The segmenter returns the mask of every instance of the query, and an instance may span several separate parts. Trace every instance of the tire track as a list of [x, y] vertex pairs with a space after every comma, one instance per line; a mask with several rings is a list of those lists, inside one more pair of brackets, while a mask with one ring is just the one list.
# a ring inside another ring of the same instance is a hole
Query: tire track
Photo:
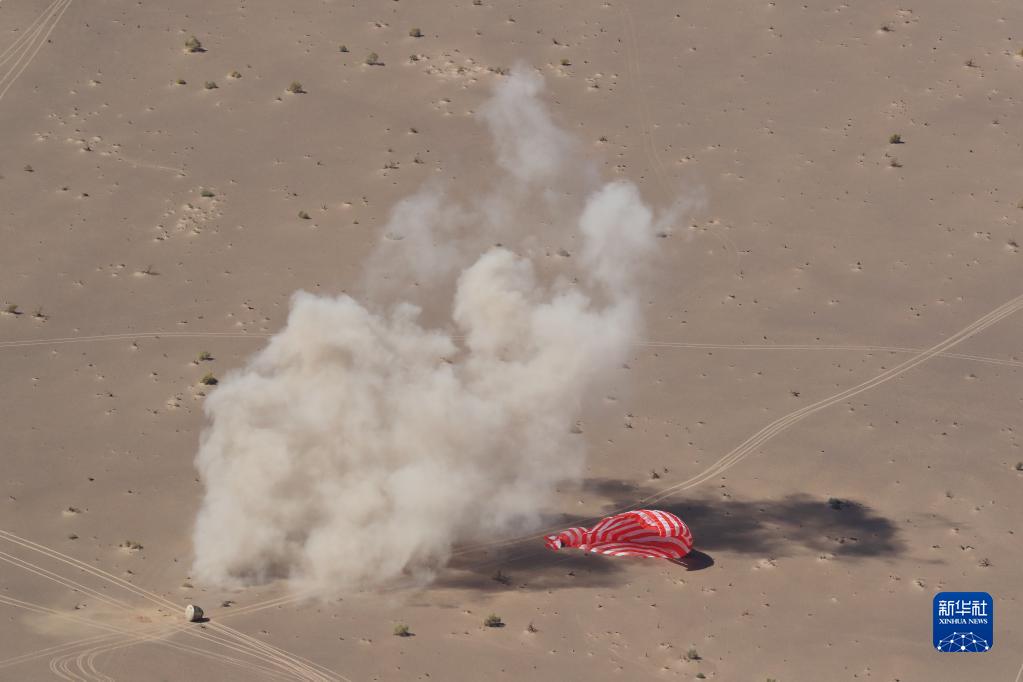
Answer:
[[[702, 472], [682, 482], [608, 512], [606, 515], [612, 515], [661, 501], [676, 494], [690, 489], [726, 471], [740, 462], [761, 446], [793, 425], [813, 414], [885, 383], [956, 346], [1023, 308], [1023, 294], [1000, 306], [959, 331], [911, 358], [861, 383], [790, 413], [772, 422], [755, 433]], [[451, 555], [458, 556], [481, 550], [513, 545], [541, 538], [558, 529], [553, 527], [528, 536], [522, 536], [502, 541], [465, 546]], [[588, 521], [579, 521], [584, 526]]]
[[0, 57], [0, 66], [16, 55], [17, 58], [11, 66], [0, 78], [0, 100], [2, 100], [14, 83], [27, 68], [47, 41], [73, 0], [56, 0], [41, 14], [42, 20], [38, 18], [29, 25], [33, 27], [25, 35], [20, 37], [5, 51], [4, 56]]
[[[209, 640], [231, 649], [254, 656], [295, 675], [300, 679], [318, 682], [333, 679], [347, 679], [328, 669], [221, 625], [216, 626], [217, 634], [187, 626], [177, 625], [173, 627], [193, 636]], [[177, 610], [179, 605], [109, 573], [47, 547], [15, 535], [7, 531], [0, 530], [0, 538], [90, 574], [173, 611]], [[80, 591], [101, 600], [110, 600], [106, 595], [23, 560], [15, 558], [15, 564], [74, 590]], [[138, 640], [102, 648], [97, 653], [137, 643]], [[11, 562], [4, 553], [0, 553], [0, 560]], [[130, 609], [125, 604], [116, 604], [123, 609]], [[228, 637], [239, 641], [233, 644]]]

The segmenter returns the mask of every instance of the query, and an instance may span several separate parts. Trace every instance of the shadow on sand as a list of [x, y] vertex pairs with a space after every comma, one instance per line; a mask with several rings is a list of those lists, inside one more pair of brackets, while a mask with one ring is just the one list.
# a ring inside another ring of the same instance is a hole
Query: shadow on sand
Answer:
[[[457, 587], [487, 590], [527, 589], [532, 590], [607, 585], [619, 582], [628, 563], [652, 561], [657, 570], [699, 571], [714, 566], [714, 552], [775, 558], [808, 553], [827, 555], [836, 560], [857, 560], [898, 555], [906, 551], [895, 522], [872, 511], [866, 504], [853, 500], [839, 500], [796, 494], [777, 499], [752, 499], [695, 497], [679, 502], [661, 502], [653, 506], [679, 515], [693, 530], [697, 550], [680, 562], [607, 557], [572, 550], [546, 551], [540, 538], [516, 542], [503, 547], [467, 554], [452, 561], [447, 572], [434, 584], [440, 587]], [[658, 491], [609, 479], [589, 479], [583, 485], [583, 490], [607, 498], [606, 512], [610, 513]], [[550, 520], [550, 526], [566, 527], [592, 524], [593, 519], [566, 515]]]

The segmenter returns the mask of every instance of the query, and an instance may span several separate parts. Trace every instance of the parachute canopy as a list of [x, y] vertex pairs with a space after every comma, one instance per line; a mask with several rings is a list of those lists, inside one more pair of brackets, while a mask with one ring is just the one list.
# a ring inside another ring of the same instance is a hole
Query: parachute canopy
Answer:
[[616, 556], [636, 556], [652, 558], [678, 559], [687, 555], [693, 548], [693, 537], [685, 523], [676, 515], [660, 510], [636, 510], [622, 513], [602, 519], [591, 529], [580, 527], [569, 528], [555, 535], [546, 536], [545, 543], [548, 548], [554, 550], [567, 547]]

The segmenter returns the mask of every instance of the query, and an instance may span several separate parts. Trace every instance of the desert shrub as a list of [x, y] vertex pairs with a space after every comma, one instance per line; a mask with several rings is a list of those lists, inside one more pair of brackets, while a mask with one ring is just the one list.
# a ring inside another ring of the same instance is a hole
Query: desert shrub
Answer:
[[186, 51], [192, 53], [196, 53], [203, 52], [204, 48], [199, 40], [196, 36], [192, 35], [189, 39], [187, 39], [184, 45]]
[[410, 636], [411, 634], [409, 626], [403, 623], [399, 623], [394, 626], [393, 633], [395, 636], [406, 637]]
[[419, 38], [423, 37], [423, 34], [419, 28], [413, 28], [409, 30], [409, 36], [415, 38]]
[[483, 624], [487, 627], [500, 627], [504, 625], [504, 624], [500, 616], [492, 613], [484, 619]]
[[373, 66], [381, 64], [380, 59], [378, 53], [372, 52], [365, 58], [365, 64]]
[[207, 372], [200, 380], [200, 384], [208, 386], [214, 386], [219, 383], [218, 379], [214, 376], [212, 372]]
[[204, 89], [210, 90], [219, 88], [215, 81], [206, 81], [204, 84]]
[[900, 134], [894, 132], [889, 138], [889, 144], [902, 144], [903, 142]]
[[304, 94], [305, 91], [301, 83], [297, 81], [294, 81], [288, 86], [287, 91], [294, 94]]

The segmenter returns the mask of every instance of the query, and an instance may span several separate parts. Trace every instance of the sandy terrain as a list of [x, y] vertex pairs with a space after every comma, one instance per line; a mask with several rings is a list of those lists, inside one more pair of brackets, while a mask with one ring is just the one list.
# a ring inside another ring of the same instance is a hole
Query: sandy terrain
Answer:
[[[1023, 675], [1023, 449], [1022, 253], [1023, 7], [1019, 2], [745, 2], [472, 3], [374, 2], [243, 3], [4, 0], [0, 5], [0, 299], [0, 464], [0, 678], [18, 680], [342, 679], [347, 680], [742, 680], [1020, 680]], [[285, 321], [292, 291], [353, 292], [392, 206], [431, 178], [445, 178], [467, 196], [483, 189], [492, 149], [475, 113], [510, 66], [521, 61], [545, 76], [544, 101], [608, 179], [631, 179], [654, 206], [702, 192], [704, 206], [664, 238], [645, 308], [644, 342], [579, 420], [588, 451], [585, 478], [550, 504], [553, 528], [635, 504], [655, 505], [682, 515], [714, 565], [691, 571], [663, 562], [548, 553], [535, 538], [461, 550], [430, 587], [350, 594], [327, 602], [297, 599], [280, 582], [231, 592], [192, 582], [192, 528], [203, 491], [194, 463], [208, 388], [199, 378], [239, 368]], [[939, 590], [985, 590], [996, 597], [995, 648], [983, 655], [941, 655], [931, 649], [931, 599]], [[210, 622], [189, 625], [180, 613], [190, 601], [205, 607]], [[499, 614], [506, 627], [482, 627], [489, 613]], [[183, 49], [194, 34], [205, 51]], [[402, 622], [415, 636], [392, 635]]]

